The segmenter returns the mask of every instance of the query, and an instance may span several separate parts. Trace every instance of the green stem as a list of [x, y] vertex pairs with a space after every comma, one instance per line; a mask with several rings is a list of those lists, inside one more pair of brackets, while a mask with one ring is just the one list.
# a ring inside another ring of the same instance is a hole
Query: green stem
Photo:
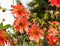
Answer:
[[29, 36], [28, 38], [28, 46], [29, 46]]
[[22, 38], [22, 46], [23, 46], [23, 34], [21, 34]]
[[39, 46], [40, 46], [40, 39], [38, 45]]
[[47, 11], [50, 5], [51, 4], [49, 4], [46, 9], [45, 12]]

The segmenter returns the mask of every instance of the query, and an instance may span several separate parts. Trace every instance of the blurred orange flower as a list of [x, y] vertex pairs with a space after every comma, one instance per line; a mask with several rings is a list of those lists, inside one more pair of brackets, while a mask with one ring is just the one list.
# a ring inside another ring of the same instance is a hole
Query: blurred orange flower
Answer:
[[12, 14], [16, 14], [16, 17], [19, 18], [25, 15], [26, 15], [26, 10], [25, 10], [23, 5], [17, 4], [16, 6], [12, 6], [13, 8]]
[[51, 21], [53, 22], [48, 22], [52, 25], [56, 25], [55, 26], [59, 25], [59, 22], [55, 21]]
[[60, 43], [60, 39], [57, 37], [55, 37], [48, 35], [46, 37], [48, 41], [49, 44], [51, 44], [51, 46], [56, 46], [57, 41], [59, 43]]
[[39, 30], [39, 28], [38, 24], [33, 24], [31, 28], [29, 29], [27, 33], [30, 37], [29, 38], [30, 40], [34, 40], [34, 41], [38, 42], [40, 41], [38, 40], [43, 38], [43, 34], [42, 30]]
[[8, 39], [6, 34], [4, 30], [0, 30], [0, 45], [3, 46], [4, 46], [4, 44], [8, 42]]
[[0, 33], [0, 37], [3, 39], [7, 37], [7, 36], [4, 30], [1, 30]]
[[4, 42], [0, 37], [0, 46], [4, 46]]
[[48, 34], [48, 35], [55, 36], [59, 35], [58, 34], [58, 30], [57, 29], [50, 26], [49, 25]]
[[60, 6], [60, 0], [49, 0], [50, 3], [51, 1], [51, 5], [54, 6], [54, 5], [59, 8]]
[[20, 31], [20, 33], [24, 33], [24, 29], [26, 31], [28, 31], [28, 28], [30, 24], [27, 20], [28, 19], [22, 18], [18, 19], [16, 19], [13, 26], [16, 28], [16, 31]]

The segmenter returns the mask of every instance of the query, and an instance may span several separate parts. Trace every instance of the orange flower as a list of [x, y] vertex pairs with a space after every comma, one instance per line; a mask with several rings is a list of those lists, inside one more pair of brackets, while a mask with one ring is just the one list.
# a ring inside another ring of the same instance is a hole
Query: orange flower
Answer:
[[25, 10], [23, 5], [17, 4], [16, 6], [12, 6], [13, 8], [13, 9], [12, 13], [17, 15], [15, 16], [18, 18], [19, 18], [25, 15], [26, 15], [26, 10]]
[[20, 31], [20, 33], [24, 33], [24, 29], [26, 31], [28, 31], [28, 28], [30, 24], [27, 20], [28, 19], [22, 18], [18, 19], [16, 19], [13, 26], [16, 28], [16, 31]]
[[8, 42], [8, 40], [7, 36], [4, 30], [0, 30], [0, 46], [4, 46], [5, 45], [3, 44]]
[[59, 43], [60, 43], [60, 39], [57, 37], [55, 37], [48, 35], [47, 34], [46, 39], [47, 39], [49, 44], [51, 44], [51, 46], [56, 46], [57, 41]]
[[31, 28], [29, 29], [27, 33], [30, 37], [28, 38], [31, 40], [35, 40], [33, 41], [39, 42], [39, 39], [43, 38], [43, 37], [42, 33], [43, 34], [42, 30], [39, 30], [39, 28], [38, 24], [33, 24]]
[[48, 22], [52, 25], [58, 25], [60, 24], [56, 21]]
[[0, 46], [4, 46], [4, 42], [0, 37]]
[[50, 35], [54, 36], [58, 35], [58, 30], [52, 27], [49, 27], [48, 31], [48, 35]]
[[3, 39], [7, 37], [7, 36], [4, 30], [1, 30], [0, 33], [0, 37]]
[[28, 20], [30, 18], [31, 14], [29, 10], [30, 9], [26, 9], [26, 13], [28, 13], [22, 17], [26, 18]]
[[59, 8], [60, 6], [60, 0], [49, 0], [50, 3], [51, 1], [51, 5], [54, 6], [54, 5]]

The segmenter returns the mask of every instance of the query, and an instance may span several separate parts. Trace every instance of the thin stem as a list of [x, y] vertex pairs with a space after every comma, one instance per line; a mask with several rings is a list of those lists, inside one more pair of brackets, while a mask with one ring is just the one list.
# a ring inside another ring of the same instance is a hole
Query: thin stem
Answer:
[[23, 46], [23, 37], [22, 33], [19, 37], [18, 35], [18, 46]]
[[[58, 14], [54, 15], [56, 16], [56, 21], [58, 18]], [[55, 12], [58, 11], [58, 8], [56, 8]]]
[[39, 46], [40, 46], [40, 39], [38, 45]]
[[28, 46], [29, 46], [29, 36], [28, 38]]
[[32, 40], [32, 46], [34, 46], [34, 42]]
[[21, 32], [22, 40], [22, 46], [23, 46], [23, 34]]
[[49, 4], [46, 9], [45, 12], [47, 11], [50, 5], [51, 4]]

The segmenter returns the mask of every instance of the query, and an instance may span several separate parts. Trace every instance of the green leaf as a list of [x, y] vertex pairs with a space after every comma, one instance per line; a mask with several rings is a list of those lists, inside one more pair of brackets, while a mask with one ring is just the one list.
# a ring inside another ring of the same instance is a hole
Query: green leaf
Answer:
[[36, 42], [34, 42], [34, 46], [37, 46], [39, 44]]
[[23, 42], [23, 46], [28, 46], [28, 43], [27, 42]]
[[0, 28], [3, 27], [3, 23], [1, 22], [0, 24]]
[[10, 24], [6, 24], [8, 25], [3, 26], [3, 29], [7, 29], [12, 26]]
[[42, 28], [42, 25], [43, 27], [44, 22], [43, 18], [42, 20], [41, 18], [39, 22]]
[[44, 15], [44, 19], [47, 20], [48, 20], [49, 16], [46, 12]]
[[54, 20], [55, 18], [55, 16], [53, 15], [51, 15], [51, 19]]
[[51, 10], [50, 13], [52, 16], [54, 11], [52, 10]]
[[3, 22], [1, 22], [0, 25], [0, 31], [3, 27]]

